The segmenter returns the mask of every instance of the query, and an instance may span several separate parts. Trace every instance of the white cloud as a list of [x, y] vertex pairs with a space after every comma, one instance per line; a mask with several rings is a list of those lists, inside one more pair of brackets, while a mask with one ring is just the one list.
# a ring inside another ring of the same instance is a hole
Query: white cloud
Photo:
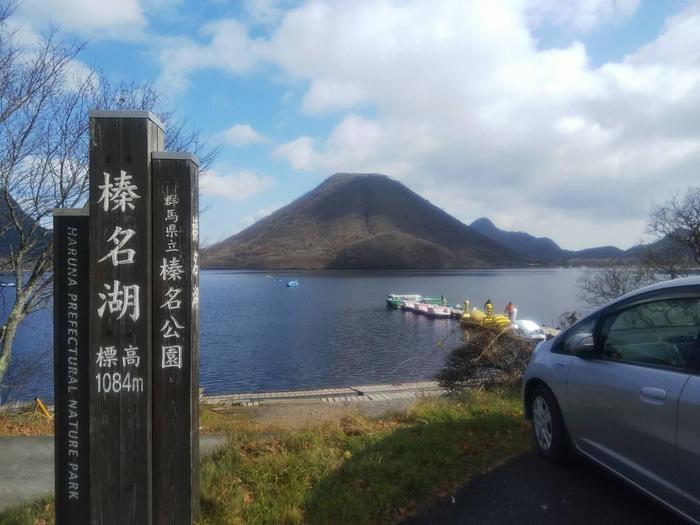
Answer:
[[139, 0], [24, 0], [18, 3], [17, 15], [35, 24], [44, 25], [49, 22], [59, 26], [63, 30], [93, 37], [102, 37], [106, 35], [114, 37], [135, 38], [146, 25], [146, 20]]
[[580, 31], [589, 31], [606, 21], [618, 21], [633, 14], [639, 8], [639, 0], [531, 0], [526, 3], [526, 10], [530, 23], [536, 26], [547, 24], [569, 28]]
[[361, 87], [347, 83], [343, 83], [331, 78], [312, 79], [310, 87], [303, 100], [302, 105], [303, 109], [309, 113], [320, 113], [330, 110], [350, 108], [359, 105], [367, 100]]
[[94, 70], [83, 62], [77, 59], [73, 59], [68, 64], [66, 72], [67, 89], [73, 91], [77, 90], [80, 88], [89, 80], [96, 84], [100, 81], [99, 77], [95, 74]]
[[208, 42], [204, 45], [187, 37], [162, 39], [156, 52], [156, 58], [161, 63], [162, 68], [158, 84], [162, 90], [172, 95], [183, 92], [189, 85], [189, 75], [202, 69], [208, 68], [219, 69], [232, 74], [243, 74], [253, 71], [260, 59], [259, 42], [250, 38], [247, 28], [239, 21], [234, 19], [224, 19], [206, 24], [200, 30], [200, 37]]
[[291, 4], [289, 0], [243, 0], [243, 7], [246, 13], [246, 19], [250, 24], [268, 26], [278, 22], [283, 17], [287, 4]]
[[258, 209], [255, 213], [246, 216], [241, 219], [239, 223], [240, 227], [239, 231], [246, 228], [250, 226], [259, 220], [271, 214], [281, 207], [281, 205], [274, 205]]
[[246, 170], [242, 170], [231, 173], [223, 174], [216, 170], [210, 169], [202, 174], [200, 178], [200, 190], [202, 195], [235, 201], [243, 201], [272, 187], [275, 181], [272, 177], [261, 175], [252, 171]]
[[261, 144], [270, 142], [269, 138], [259, 133], [248, 124], [235, 124], [226, 130], [220, 133], [221, 140], [226, 143], [236, 146], [243, 146], [257, 144]]
[[[341, 112], [327, 136], [299, 136], [277, 147], [273, 153], [299, 170], [328, 174], [337, 171], [384, 172], [399, 179], [465, 221], [499, 212], [517, 214], [519, 229], [537, 228], [532, 233], [552, 236], [567, 247], [584, 247], [597, 243], [634, 242], [641, 233], [607, 225], [641, 225], [652, 201], [696, 182], [700, 151], [700, 9], [696, 4], [668, 20], [658, 38], [621, 60], [596, 66], [590, 63], [584, 43], [577, 41], [558, 49], [539, 49], [533, 30], [543, 24], [581, 33], [634, 14], [639, 2], [606, 0], [532, 3], [528, 0], [447, 0], [440, 2], [373, 0], [349, 2], [326, 2], [318, 0], [287, 11], [267, 37], [251, 38], [243, 26], [231, 20], [208, 26], [201, 42], [189, 41], [171, 52], [168, 63], [178, 64], [175, 72], [166, 64], [163, 72], [182, 79], [203, 66], [244, 75], [272, 66], [296, 86], [307, 86], [298, 109], [311, 114]], [[220, 44], [235, 35], [229, 47]]]
[[315, 150], [314, 139], [310, 137], [300, 137], [278, 147], [273, 152], [274, 156], [287, 160], [295, 169], [305, 171], [313, 169], [317, 162], [316, 158], [317, 154]]

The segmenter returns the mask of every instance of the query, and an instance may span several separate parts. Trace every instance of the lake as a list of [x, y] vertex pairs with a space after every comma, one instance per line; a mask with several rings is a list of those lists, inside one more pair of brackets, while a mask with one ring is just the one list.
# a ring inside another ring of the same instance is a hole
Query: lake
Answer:
[[[445, 292], [452, 303], [467, 299], [480, 308], [489, 297], [500, 312], [510, 299], [518, 306], [518, 316], [551, 325], [562, 312], [581, 308], [576, 299], [576, 281], [582, 271], [575, 269], [524, 269], [517, 270], [421, 271], [333, 271], [274, 273], [269, 279], [264, 272], [210, 270], [201, 272], [200, 296], [201, 306], [201, 385], [207, 394], [358, 385], [372, 383], [430, 379], [442, 366], [447, 351], [459, 342], [456, 320], [438, 320], [385, 308], [386, 293], [415, 293], [438, 297]], [[37, 360], [42, 364], [18, 397], [25, 400], [37, 397], [52, 401], [52, 331], [50, 310], [36, 312], [21, 326], [14, 352], [19, 361]], [[299, 278], [300, 288], [286, 288], [285, 281]]]

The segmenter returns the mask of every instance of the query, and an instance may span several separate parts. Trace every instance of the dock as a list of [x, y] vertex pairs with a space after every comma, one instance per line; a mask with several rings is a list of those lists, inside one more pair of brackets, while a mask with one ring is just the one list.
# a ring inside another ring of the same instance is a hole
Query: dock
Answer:
[[417, 399], [442, 395], [447, 391], [440, 387], [436, 381], [424, 381], [420, 382], [411, 382], [354, 386], [322, 389], [249, 393], [243, 393], [203, 396], [203, 402], [208, 404], [219, 405], [253, 406], [267, 404], [280, 404], [318, 402], [327, 403], [363, 403], [377, 401], [388, 401], [406, 399]]

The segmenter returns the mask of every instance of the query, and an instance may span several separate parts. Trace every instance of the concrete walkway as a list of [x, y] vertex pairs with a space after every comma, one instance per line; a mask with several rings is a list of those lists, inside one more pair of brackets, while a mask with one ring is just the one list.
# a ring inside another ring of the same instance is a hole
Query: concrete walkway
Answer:
[[[0, 438], [0, 509], [19, 504], [38, 497], [52, 494], [54, 490], [54, 443], [53, 436], [9, 436]], [[204, 454], [223, 444], [226, 439], [221, 435], [201, 435], [200, 440], [200, 453]]]

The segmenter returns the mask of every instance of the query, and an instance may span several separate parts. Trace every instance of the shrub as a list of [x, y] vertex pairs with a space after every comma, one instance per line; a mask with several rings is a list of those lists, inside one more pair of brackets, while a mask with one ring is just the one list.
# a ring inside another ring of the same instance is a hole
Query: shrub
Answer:
[[438, 373], [437, 378], [443, 388], [454, 391], [470, 387], [489, 387], [514, 384], [521, 379], [535, 344], [532, 340], [524, 338], [511, 330], [500, 331], [495, 329], [477, 327], [464, 329], [463, 342], [448, 354], [445, 367]]

